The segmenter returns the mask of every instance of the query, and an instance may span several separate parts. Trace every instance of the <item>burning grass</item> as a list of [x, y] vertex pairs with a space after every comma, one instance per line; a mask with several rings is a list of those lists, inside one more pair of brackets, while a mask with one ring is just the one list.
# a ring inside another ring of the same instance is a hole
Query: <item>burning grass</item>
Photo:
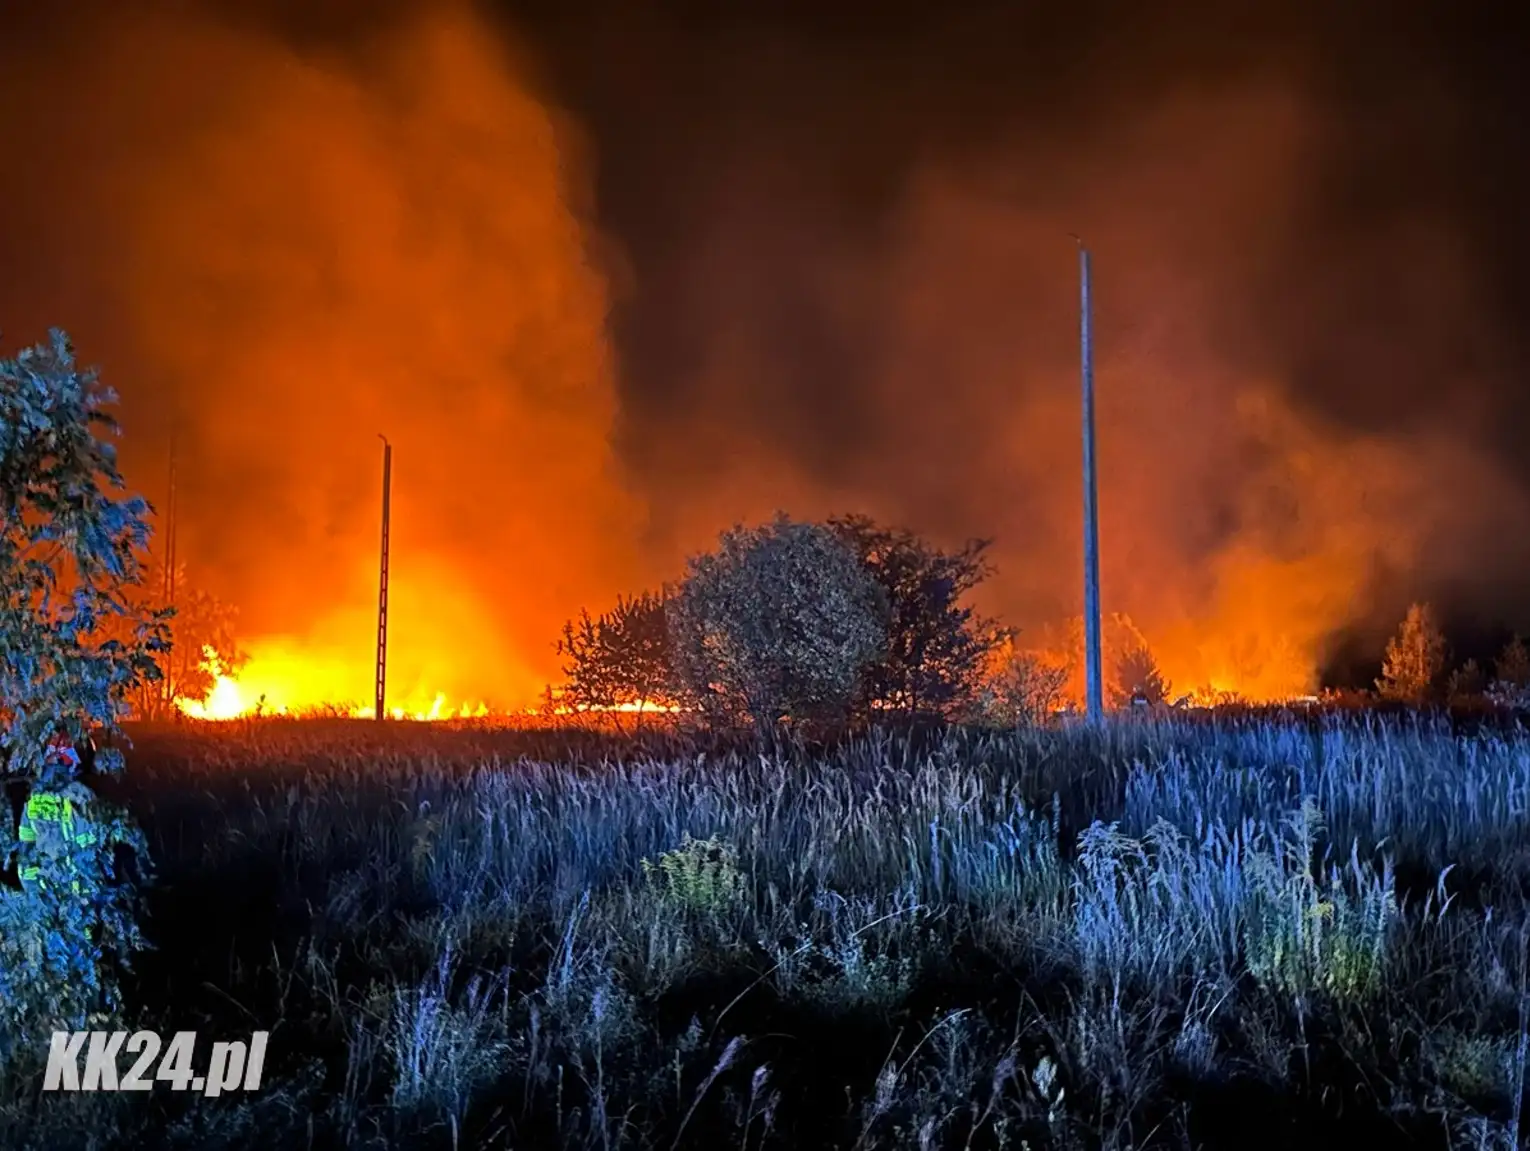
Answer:
[[7, 1084], [0, 1145], [289, 1145], [625, 1148], [1230, 1147], [1344, 1139], [1353, 1145], [1511, 1147], [1518, 1141], [1530, 1051], [1526, 820], [1530, 807], [1530, 734], [1461, 731], [1406, 717], [1247, 717], [1121, 722], [1102, 734], [1073, 729], [862, 736], [833, 745], [760, 747], [672, 735], [277, 719], [140, 732], [128, 782], [162, 869], [151, 929], [161, 948], [144, 957], [132, 988], [134, 1023], [233, 1034], [271, 1028], [266, 1091], [250, 1099], [36, 1097], [26, 1082]]

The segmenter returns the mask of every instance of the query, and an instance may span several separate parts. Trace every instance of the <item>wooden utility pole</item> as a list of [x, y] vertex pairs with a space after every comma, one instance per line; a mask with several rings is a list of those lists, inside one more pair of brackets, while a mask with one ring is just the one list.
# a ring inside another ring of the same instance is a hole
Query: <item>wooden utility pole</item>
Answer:
[[1084, 514], [1084, 608], [1086, 675], [1086, 714], [1089, 724], [1099, 724], [1103, 714], [1102, 652], [1095, 427], [1091, 311], [1090, 254], [1080, 239], [1079, 251], [1081, 306], [1081, 365]]
[[386, 437], [378, 434], [384, 445], [383, 469], [380, 565], [375, 694], [375, 719], [380, 722], [385, 719], [389, 573], [390, 494], [391, 480], [391, 446]]

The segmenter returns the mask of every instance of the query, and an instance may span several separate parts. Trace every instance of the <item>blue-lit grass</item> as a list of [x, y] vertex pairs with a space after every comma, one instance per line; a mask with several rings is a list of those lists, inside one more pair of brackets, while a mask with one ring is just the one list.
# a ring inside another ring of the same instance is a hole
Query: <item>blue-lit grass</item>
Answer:
[[[129, 777], [165, 877], [155, 922], [162, 942], [128, 1007], [163, 1027], [274, 1028], [267, 1102], [239, 1128], [238, 1102], [112, 1104], [119, 1140], [205, 1137], [210, 1124], [338, 1144], [613, 1148], [1235, 1146], [1234, 1126], [1295, 1112], [1373, 1146], [1388, 1135], [1492, 1148], [1517, 1140], [1530, 1038], [1524, 955], [1530, 737], [1518, 732], [1459, 734], [1435, 722], [1356, 716], [1122, 722], [1104, 730], [955, 731], [918, 740], [876, 733], [826, 748], [745, 746], [662, 733], [625, 741], [589, 734], [283, 720], [143, 735]], [[38, 1142], [36, 1121], [16, 1102], [0, 1114], [4, 1146]]]

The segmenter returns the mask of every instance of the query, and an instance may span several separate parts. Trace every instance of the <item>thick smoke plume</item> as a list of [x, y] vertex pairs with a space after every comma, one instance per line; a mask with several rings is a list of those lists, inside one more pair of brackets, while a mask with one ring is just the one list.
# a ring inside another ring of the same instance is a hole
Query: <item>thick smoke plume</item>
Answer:
[[[1521, 498], [1471, 444], [1474, 427], [1443, 402], [1422, 414], [1401, 412], [1388, 393], [1407, 348], [1424, 358], [1470, 326], [1470, 277], [1445, 230], [1416, 226], [1362, 237], [1308, 233], [1327, 142], [1321, 117], [1290, 85], [1242, 82], [1210, 92], [1172, 94], [1079, 138], [1018, 137], [968, 156], [918, 164], [883, 217], [863, 231], [833, 227], [787, 173], [756, 157], [719, 193], [709, 232], [695, 242], [691, 329], [710, 334], [684, 397], [693, 415], [663, 414], [675, 439], [713, 445], [692, 467], [663, 476], [655, 513], [693, 547], [720, 521], [760, 515], [783, 501], [807, 514], [853, 505], [953, 542], [965, 535], [997, 536], [990, 605], [1044, 646], [1052, 626], [1081, 610], [1081, 499], [1075, 230], [1094, 250], [1104, 609], [1130, 617], [1179, 689], [1211, 687], [1269, 699], [1313, 691], [1334, 638], [1356, 628], [1385, 635], [1408, 599], [1472, 577], [1524, 518]], [[1363, 430], [1324, 411], [1301, 355], [1336, 340], [1360, 377], [1335, 382], [1351, 396], [1372, 396], [1374, 429]], [[1389, 345], [1360, 323], [1346, 340], [1345, 312], [1366, 313], [1371, 275], [1342, 279], [1368, 249], [1397, 280], [1384, 300], [1396, 325]], [[1482, 381], [1441, 377], [1457, 408]], [[1293, 252], [1308, 264], [1302, 276], [1281, 275]], [[1315, 299], [1337, 312], [1313, 317]]]
[[[1130, 617], [1179, 689], [1212, 686], [1264, 697], [1310, 691], [1338, 636], [1382, 637], [1412, 597], [1437, 597], [1522, 626], [1510, 574], [1524, 569], [1525, 503], [1490, 453], [1504, 376], [1475, 254], [1445, 214], [1408, 200], [1420, 172], [1398, 168], [1394, 190], [1359, 172], [1405, 152], [1368, 150], [1301, 68], [1221, 69], [1201, 79], [1125, 86], [1113, 55], [1085, 55], [1065, 88], [978, 49], [1001, 38], [952, 26], [918, 54], [818, 51], [760, 32], [690, 42], [628, 13], [567, 38], [584, 66], [563, 76], [583, 122], [559, 112], [493, 29], [461, 9], [426, 7], [297, 48], [255, 23], [105, 9], [68, 27], [48, 20], [0, 50], [0, 127], [22, 174], [0, 191], [0, 316], [11, 339], [63, 322], [124, 393], [129, 477], [160, 499], [172, 423], [180, 427], [181, 552], [195, 581], [241, 607], [251, 687], [283, 702], [370, 698], [381, 431], [396, 444], [393, 700], [525, 702], [556, 670], [551, 644], [564, 617], [679, 572], [681, 559], [737, 520], [864, 511], [947, 542], [992, 535], [1000, 571], [983, 605], [1041, 643], [1080, 611], [1076, 232], [1095, 252], [1104, 609]], [[970, 51], [992, 90], [966, 105], [945, 90], [938, 60]], [[612, 311], [602, 229], [628, 248], [631, 288]], [[591, 153], [606, 173], [593, 201]]]
[[9, 82], [4, 124], [32, 123], [37, 146], [71, 170], [29, 206], [44, 223], [33, 263], [53, 265], [66, 304], [94, 296], [95, 315], [58, 311], [126, 397], [127, 461], [135, 481], [162, 501], [170, 425], [178, 423], [180, 552], [194, 581], [238, 605], [251, 661], [244, 681], [273, 706], [372, 699], [370, 652], [375, 626], [382, 432], [395, 445], [390, 701], [418, 709], [439, 692], [456, 702], [523, 703], [549, 678], [558, 623], [629, 578], [639, 509], [619, 483], [608, 441], [617, 410], [604, 278], [596, 265], [576, 137], [518, 78], [501, 40], [462, 11], [402, 23], [345, 56], [301, 55], [258, 33], [187, 16], [98, 19], [87, 42], [51, 44], [33, 56], [26, 85]]

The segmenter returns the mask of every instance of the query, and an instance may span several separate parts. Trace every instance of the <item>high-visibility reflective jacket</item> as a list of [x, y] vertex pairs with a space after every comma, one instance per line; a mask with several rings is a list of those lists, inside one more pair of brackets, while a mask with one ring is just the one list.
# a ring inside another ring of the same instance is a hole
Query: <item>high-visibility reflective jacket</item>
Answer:
[[92, 855], [100, 840], [94, 822], [84, 809], [83, 796], [73, 793], [84, 790], [74, 787], [62, 791], [34, 790], [27, 800], [18, 829], [18, 839], [22, 849], [18, 867], [18, 877], [25, 888], [34, 889], [47, 886], [45, 873], [67, 875], [73, 891], [77, 893], [81, 890], [78, 876], [83, 862]]

